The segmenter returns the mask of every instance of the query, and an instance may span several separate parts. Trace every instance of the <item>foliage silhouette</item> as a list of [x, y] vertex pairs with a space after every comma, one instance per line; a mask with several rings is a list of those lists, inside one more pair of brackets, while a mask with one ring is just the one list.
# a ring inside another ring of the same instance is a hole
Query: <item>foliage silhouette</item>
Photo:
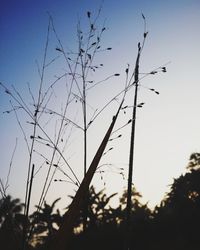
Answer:
[[[127, 193], [126, 189], [119, 199], [119, 206], [116, 208], [112, 208], [108, 203], [111, 198], [117, 194], [115, 194], [108, 196], [102, 192], [104, 191], [102, 190], [96, 193], [94, 188], [92, 186], [89, 193], [90, 200], [89, 205], [89, 219], [88, 224], [87, 231], [82, 231], [75, 234], [71, 245], [71, 249], [93, 249], [95, 244], [95, 249], [123, 249], [124, 240], [124, 232], [126, 216], [126, 199]], [[151, 220], [151, 212], [148, 208], [147, 205], [143, 205], [140, 201], [141, 196], [139, 192], [138, 193], [134, 187], [132, 191], [133, 195], [132, 204], [131, 230], [131, 234], [137, 235], [137, 240], [134, 236], [134, 245], [141, 245], [141, 241], [145, 236], [150, 228], [148, 224], [150, 224]], [[77, 224], [80, 226], [82, 222], [82, 217], [80, 214], [80, 219]], [[90, 223], [90, 219], [93, 223]]]
[[[107, 196], [104, 192], [104, 190], [102, 190], [97, 193], [96, 192], [94, 186], [91, 186], [89, 190], [88, 199], [88, 213], [87, 224], [86, 226], [87, 230], [92, 230], [96, 228], [113, 220], [112, 215], [112, 210], [114, 210], [110, 207], [109, 203], [112, 197], [113, 197], [117, 194], [116, 193], [109, 196]], [[75, 232], [80, 232], [84, 222], [84, 208], [80, 209], [80, 214], [75, 226], [76, 229]], [[69, 196], [69, 197], [73, 199], [73, 196]]]
[[17, 249], [21, 249], [22, 234], [24, 222], [25, 222], [25, 217], [22, 213], [23, 208], [24, 204], [21, 203], [19, 199], [14, 199], [9, 195], [0, 200], [0, 246], [3, 246], [5, 250], [14, 249], [19, 250]]
[[[199, 157], [199, 153], [191, 154], [189, 165], [188, 163], [187, 169], [189, 169], [189, 172], [182, 174], [179, 178], [175, 179], [173, 183], [169, 192], [161, 203], [159, 207], [156, 207], [155, 212], [155, 223], [157, 226], [157, 232], [160, 237], [159, 237], [163, 243], [170, 248], [173, 244], [176, 249], [197, 249], [200, 242], [198, 235], [198, 229], [200, 221], [200, 178]], [[168, 237], [165, 236], [167, 232]]]
[[[198, 250], [200, 243], [199, 235], [200, 213], [200, 173], [199, 162], [197, 159], [186, 173], [181, 175], [173, 181], [170, 190], [165, 196], [161, 203], [152, 211], [148, 208], [148, 204], [143, 204], [140, 202], [141, 194], [133, 187], [131, 222], [131, 241], [130, 249], [139, 250], [157, 250], [159, 249], [166, 250], [170, 249], [175, 250]], [[83, 218], [83, 210], [81, 210], [76, 222], [76, 226], [70, 246], [71, 250], [91, 249], [119, 250], [123, 249], [124, 228], [126, 212], [125, 212], [127, 191], [125, 190], [119, 200], [119, 205], [115, 208], [111, 207], [110, 202], [116, 194], [108, 196], [103, 190], [96, 192], [92, 185], [89, 190], [87, 229], [82, 232]], [[22, 212], [23, 205], [19, 199], [13, 199], [9, 196], [0, 200], [0, 247], [6, 250], [16, 250], [20, 249], [24, 219]], [[54, 236], [56, 229], [56, 225], [61, 224], [62, 218], [58, 210], [54, 212], [55, 206], [59, 199], [57, 199], [50, 205], [45, 202], [45, 206], [38, 211], [36, 216], [35, 211], [30, 217], [30, 222], [35, 224], [34, 235], [35, 243], [32, 238], [35, 247], [27, 246], [27, 249], [36, 249], [34, 250], [46, 249], [44, 243]], [[191, 154], [190, 161], [194, 159], [194, 154]], [[195, 156], [200, 155], [195, 152]]]
[[46, 242], [48, 240], [52, 239], [53, 236], [57, 230], [57, 227], [61, 224], [62, 218], [58, 209], [57, 208], [56, 213], [54, 213], [54, 209], [56, 204], [60, 199], [61, 198], [58, 198], [50, 205], [45, 202], [44, 203], [44, 207], [39, 209], [39, 210], [34, 212], [30, 217], [31, 221], [31, 225], [33, 228], [31, 233], [32, 235], [32, 242], [36, 242], [39, 244]]

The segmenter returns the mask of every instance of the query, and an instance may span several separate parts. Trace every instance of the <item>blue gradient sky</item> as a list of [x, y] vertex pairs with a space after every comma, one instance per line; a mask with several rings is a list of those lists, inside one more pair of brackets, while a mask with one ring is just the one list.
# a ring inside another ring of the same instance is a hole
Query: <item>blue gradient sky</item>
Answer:
[[[99, 23], [106, 21], [108, 29], [102, 41], [105, 45], [114, 49], [108, 54], [99, 58], [106, 64], [105, 76], [114, 72], [124, 73], [127, 63], [134, 65], [138, 42], [142, 38], [143, 28], [143, 21], [141, 17], [141, 11], [146, 17], [149, 34], [141, 61], [141, 72], [147, 72], [170, 61], [167, 67], [167, 73], [147, 78], [142, 81], [143, 85], [154, 88], [160, 92], [160, 96], [155, 96], [146, 89], [141, 88], [139, 94], [139, 101], [145, 102], [144, 108], [138, 112], [134, 174], [133, 179], [137, 189], [142, 193], [145, 201], [149, 201], [150, 206], [158, 204], [168, 189], [174, 178], [185, 172], [185, 167], [191, 152], [200, 152], [200, 121], [199, 114], [200, 100], [199, 96], [200, 90], [199, 60], [200, 50], [200, 2], [196, 0], [175, 0], [163, 1], [159, 0], [147, 1], [122, 0], [118, 1], [110, 0], [105, 0]], [[0, 18], [0, 30], [1, 34], [0, 51], [0, 81], [9, 86], [13, 84], [25, 95], [24, 85], [29, 81], [33, 89], [37, 86], [38, 76], [35, 60], [41, 62], [43, 53], [48, 20], [47, 11], [52, 14], [57, 31], [66, 46], [74, 47], [76, 40], [76, 27], [78, 16], [85, 26], [85, 14], [88, 10], [95, 12], [102, 1], [77, 0], [39, 1], [20, 1], [8, 0], [1, 3]], [[24, 161], [26, 152], [20, 130], [16, 124], [14, 114], [7, 115], [2, 113], [9, 108], [9, 98], [1, 90], [0, 95], [0, 138], [1, 146], [0, 157], [1, 161], [0, 168], [0, 177], [5, 181], [16, 136], [18, 139], [18, 146], [10, 177], [10, 186], [7, 192], [23, 199], [26, 174], [26, 169]], [[129, 143], [129, 129], [125, 129], [124, 137], [106, 160], [118, 166], [123, 166], [126, 174], [128, 159], [126, 147]], [[104, 176], [108, 193], [119, 192], [127, 185], [119, 175], [109, 173]], [[102, 131], [98, 138], [97, 131], [92, 130], [90, 136], [97, 139], [91, 142], [91, 158], [109, 122], [110, 115], [116, 109], [111, 109], [105, 115], [107, 119], [97, 121]], [[47, 197], [51, 200], [61, 195], [63, 197], [74, 190], [72, 186], [61, 184], [55, 184]], [[91, 101], [95, 107], [95, 100], [99, 101], [99, 97], [103, 96], [105, 89], [98, 88], [91, 96]], [[73, 160], [73, 166], [80, 162], [74, 147], [71, 153], [76, 155]], [[39, 191], [35, 186], [32, 204], [37, 204], [37, 195]], [[100, 188], [104, 188], [97, 175], [93, 182]], [[125, 78], [121, 77], [116, 84], [119, 89]], [[110, 88], [106, 86], [106, 91], [112, 94], [113, 88], [113, 82]], [[126, 118], [121, 117], [121, 124]], [[56, 66], [62, 70], [62, 65]], [[41, 176], [38, 182], [42, 182]]]

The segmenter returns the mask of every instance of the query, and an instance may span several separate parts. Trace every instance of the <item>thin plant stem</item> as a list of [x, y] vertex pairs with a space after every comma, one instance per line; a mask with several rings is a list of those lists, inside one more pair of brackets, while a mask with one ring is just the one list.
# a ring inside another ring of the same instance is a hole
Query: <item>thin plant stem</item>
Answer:
[[[40, 107], [40, 103], [42, 91], [42, 89], [44, 78], [45, 68], [47, 53], [49, 41], [50, 25], [50, 20], [49, 20], [47, 32], [46, 41], [45, 47], [43, 60], [42, 71], [40, 82], [39, 90], [38, 94], [38, 98], [35, 112], [33, 117], [34, 119], [33, 135], [33, 139], [31, 144], [29, 158], [28, 169], [26, 186], [25, 197], [25, 207], [24, 214], [26, 218], [26, 220], [28, 220], [29, 210], [29, 206], [30, 202], [29, 197], [31, 197], [32, 186], [30, 186], [31, 182], [30, 175], [34, 170], [34, 164], [32, 165], [32, 169], [31, 171], [31, 166], [32, 162], [33, 152], [35, 141], [36, 132], [37, 128], [37, 124], [38, 114]], [[27, 226], [27, 224], [25, 224], [25, 228], [23, 229], [24, 233], [23, 238], [23, 250], [27, 249], [26, 248], [26, 243], [25, 245], [26, 240]]]
[[[34, 163], [31, 170], [31, 174], [30, 181], [29, 190], [27, 200], [27, 215], [29, 212], [31, 197], [32, 189], [34, 174], [34, 170], [35, 166]], [[27, 234], [28, 218], [25, 218], [25, 224], [23, 228], [23, 249], [27, 248], [26, 247], [27, 239], [27, 237], [28, 239]]]
[[142, 44], [142, 48], [139, 42], [138, 45], [138, 51], [135, 66], [134, 72], [131, 77], [134, 76], [135, 90], [134, 96], [134, 100], [132, 114], [131, 134], [130, 143], [129, 161], [128, 180], [127, 196], [126, 209], [126, 234], [125, 249], [130, 250], [131, 248], [131, 221], [132, 201], [132, 185], [133, 165], [134, 155], [135, 141], [136, 121], [137, 104], [138, 92], [139, 74], [140, 58], [142, 50], [143, 50], [146, 37], [146, 23], [144, 15], [142, 15], [142, 16], [144, 20], [144, 28], [145, 26], [144, 36]]
[[138, 79], [139, 61], [139, 55], [140, 57], [139, 53], [138, 55], [135, 72], [135, 88], [134, 103], [132, 117], [131, 135], [130, 144], [129, 165], [128, 178], [128, 186], [127, 195], [126, 214], [127, 232], [127, 250], [131, 249], [130, 248], [130, 244], [131, 222], [131, 212], [132, 204], [131, 200], [132, 194], [132, 184], [133, 166], [134, 151], [135, 141], [135, 136], [136, 118], [137, 103], [138, 89]]
[[12, 154], [9, 166], [9, 169], [6, 181], [5, 187], [7, 190], [7, 188], [9, 184], [9, 180], [12, 166], [14, 157], [16, 151], [18, 140], [18, 138], [16, 138], [15, 143], [14, 149]]

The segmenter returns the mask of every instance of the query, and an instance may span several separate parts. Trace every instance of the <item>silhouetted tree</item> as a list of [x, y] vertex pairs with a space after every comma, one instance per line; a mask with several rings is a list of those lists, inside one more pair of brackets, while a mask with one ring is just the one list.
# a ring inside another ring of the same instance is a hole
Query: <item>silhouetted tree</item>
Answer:
[[[141, 202], [141, 195], [133, 186], [132, 193], [131, 222], [131, 242], [130, 249], [139, 250], [166, 250], [170, 249], [175, 250], [198, 250], [200, 243], [199, 235], [200, 215], [200, 153], [195, 153], [190, 156], [187, 172], [174, 180], [169, 191], [160, 204], [153, 212], [148, 208], [148, 205]], [[88, 202], [89, 207], [88, 211], [87, 230], [82, 231], [82, 227], [84, 218], [82, 209], [75, 225], [76, 230], [71, 243], [70, 250], [77, 250], [84, 249], [91, 250], [95, 249], [114, 250], [119, 250], [123, 249], [125, 227], [126, 205], [127, 192], [126, 189], [119, 199], [119, 206], [116, 208], [112, 208], [109, 203], [116, 194], [108, 196], [103, 190], [96, 192], [94, 187], [90, 186]], [[8, 196], [0, 200], [0, 246], [7, 250], [21, 250], [22, 232], [24, 220], [24, 216], [22, 213], [23, 205], [19, 199], [13, 199]], [[34, 226], [32, 242], [39, 243], [35, 249], [48, 249], [44, 243], [53, 237], [57, 228], [62, 222], [62, 217], [59, 211], [54, 212], [55, 206], [59, 199], [57, 199], [50, 205], [44, 202], [44, 207], [39, 209], [30, 216], [30, 221]], [[29, 245], [27, 249], [32, 248]]]
[[112, 208], [109, 203], [112, 198], [116, 195], [116, 193], [109, 196], [103, 192], [105, 190], [101, 190], [97, 193], [92, 185], [89, 190], [88, 200], [87, 201], [88, 205], [88, 209], [87, 230], [82, 231], [82, 227], [84, 218], [84, 214], [83, 210], [84, 208], [80, 211], [80, 215], [75, 226], [76, 228], [75, 233], [73, 240], [71, 244], [71, 249], [102, 249], [121, 249], [122, 245], [120, 246], [119, 240], [121, 237], [118, 226], [118, 219], [121, 215], [116, 216], [119, 210]]
[[[115, 196], [117, 194], [116, 193], [109, 196], [107, 196], [104, 192], [104, 190], [100, 190], [99, 192], [96, 192], [94, 186], [91, 186], [89, 190], [88, 199], [87, 201], [88, 205], [88, 213], [87, 224], [86, 226], [87, 230], [92, 230], [113, 220], [112, 214], [113, 210], [109, 204], [111, 198]], [[84, 220], [84, 209], [85, 208], [81, 209], [79, 218], [77, 220], [75, 227], [75, 232], [80, 232], [82, 229], [83, 224]], [[73, 199], [73, 196], [69, 196], [69, 197]]]
[[174, 249], [198, 249], [200, 242], [198, 234], [199, 231], [200, 217], [200, 170], [199, 166], [200, 160], [200, 153], [196, 153], [191, 155], [189, 163], [187, 167], [189, 171], [178, 178], [174, 180], [173, 184], [171, 186], [170, 192], [166, 195], [165, 199], [161, 202], [160, 206], [155, 208], [155, 223], [157, 223], [158, 228], [159, 237], [168, 249], [174, 246]]
[[58, 208], [54, 214], [54, 210], [56, 203], [61, 199], [59, 198], [58, 198], [50, 205], [45, 202], [44, 201], [44, 205], [41, 209], [37, 206], [36, 206], [38, 210], [31, 215], [30, 214], [31, 223], [33, 227], [33, 231], [31, 232], [32, 236], [32, 242], [40, 244], [52, 238], [54, 234], [57, 230], [57, 226], [59, 226], [62, 220], [62, 216], [61, 216]]
[[16, 250], [20, 249], [22, 242], [22, 235], [23, 225], [25, 217], [22, 213], [23, 205], [20, 201], [20, 199], [14, 199], [9, 195], [0, 200], [0, 246], [4, 248], [1, 249], [8, 250]]
[[[117, 208], [112, 208], [109, 204], [110, 199], [117, 194], [109, 196], [105, 195], [104, 190], [102, 190], [96, 193], [94, 187], [92, 186], [89, 193], [89, 210], [87, 226], [87, 231], [85, 232], [79, 231], [79, 234], [74, 235], [74, 239], [71, 245], [71, 249], [85, 249], [89, 250], [94, 248], [97, 249], [114, 250], [119, 249], [123, 249], [125, 228], [126, 204], [127, 191], [125, 190], [119, 200], [121, 202]], [[138, 248], [135, 249], [140, 249], [139, 246], [143, 245], [148, 246], [148, 242], [144, 236], [147, 235], [150, 228], [149, 226], [151, 219], [151, 212], [148, 208], [147, 204], [143, 205], [140, 201], [141, 195], [134, 187], [133, 189], [132, 204], [132, 215], [131, 220], [133, 240]], [[78, 222], [77, 220], [76, 228], [79, 228], [82, 224], [83, 218], [81, 213]], [[76, 229], [76, 234], [78, 231]]]
[[[151, 221], [151, 217], [152, 213], [147, 204], [143, 204], [140, 200], [143, 196], [138, 192], [134, 186], [132, 186], [131, 207], [130, 228], [130, 247], [134, 249], [142, 249], [148, 247], [149, 247], [149, 243], [150, 233], [149, 235]], [[122, 217], [120, 218], [122, 230], [126, 235], [126, 209], [127, 190], [125, 190], [120, 199], [120, 203], [119, 207], [121, 210], [121, 215]]]

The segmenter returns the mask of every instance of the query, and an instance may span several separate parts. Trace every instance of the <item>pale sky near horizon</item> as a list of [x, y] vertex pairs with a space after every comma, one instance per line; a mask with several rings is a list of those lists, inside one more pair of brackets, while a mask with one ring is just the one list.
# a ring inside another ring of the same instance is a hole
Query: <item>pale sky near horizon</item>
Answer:
[[[144, 108], [138, 110], [137, 117], [135, 155], [133, 177], [133, 181], [137, 189], [143, 196], [143, 200], [153, 207], [161, 201], [175, 178], [184, 173], [190, 154], [194, 152], [200, 152], [200, 120], [199, 116], [200, 98], [200, 76], [199, 72], [200, 64], [199, 58], [200, 54], [200, 2], [196, 0], [186, 0], [166, 1], [156, 0], [150, 1], [138, 0], [105, 0], [99, 22], [101, 25], [105, 21], [106, 30], [102, 42], [105, 47], [112, 47], [111, 51], [99, 55], [98, 61], [104, 62], [104, 67], [98, 76], [103, 78], [114, 73], [121, 73], [120, 77], [98, 86], [88, 94], [88, 104], [97, 109], [106, 102], [106, 98], [113, 95], [123, 87], [127, 62], [133, 69], [137, 50], [137, 43], [142, 40], [143, 30], [143, 22], [141, 12], [146, 16], [148, 35], [141, 60], [141, 73], [149, 72], [158, 67], [166, 64], [167, 72], [149, 76], [142, 80], [141, 84], [150, 88], [155, 88], [161, 95], [156, 95], [146, 88], [141, 87], [139, 93], [139, 102], [145, 102]], [[41, 65], [45, 42], [48, 19], [47, 11], [51, 13], [57, 30], [66, 48], [74, 48], [77, 41], [76, 32], [76, 25], [79, 17], [85, 28], [87, 19], [86, 15], [87, 11], [95, 12], [99, 7], [101, 1], [78, 0], [40, 1], [3, 1], [0, 13], [0, 30], [1, 34], [0, 51], [0, 81], [7, 86], [14, 85], [22, 94], [27, 102], [31, 103], [27, 88], [27, 81], [35, 92], [39, 80], [36, 61]], [[15, 117], [14, 113], [8, 114], [2, 112], [10, 109], [9, 98], [1, 89], [0, 94], [0, 141], [1, 145], [0, 156], [0, 177], [5, 183], [16, 138], [18, 138], [18, 143], [11, 170], [9, 184], [8, 193], [23, 200], [24, 195], [28, 154], [23, 138]], [[122, 137], [109, 143], [108, 147], [115, 147], [105, 157], [101, 163], [109, 163], [114, 165], [103, 176], [103, 181], [97, 173], [92, 183], [99, 189], [104, 188], [104, 180], [106, 189], [109, 194], [116, 192], [121, 193], [126, 186], [126, 182], [118, 172], [118, 168], [124, 168], [125, 177], [127, 172], [130, 128], [128, 126], [121, 131]], [[88, 166], [108, 126], [117, 107], [115, 102], [99, 118], [89, 132], [89, 149]], [[75, 130], [68, 151], [69, 155], [67, 157], [81, 180], [82, 170], [76, 166], [82, 164], [80, 138], [80, 133]], [[74, 186], [68, 183], [53, 182], [46, 199], [51, 201], [58, 197], [62, 196], [61, 208], [65, 207], [66, 203], [65, 198], [69, 194], [73, 194]], [[38, 203], [45, 170], [35, 177], [33, 191], [32, 206]], [[56, 72], [49, 72], [47, 76], [47, 82], [58, 72], [63, 72], [64, 66], [58, 62], [53, 69]], [[120, 115], [119, 125], [123, 125], [131, 118], [129, 113]], [[25, 129], [30, 130], [26, 118], [19, 109], [19, 116], [24, 122]], [[62, 90], [57, 89], [55, 93], [55, 100], [59, 94], [63, 96]], [[80, 122], [79, 114], [74, 108], [74, 117]], [[55, 49], [58, 44], [51, 38], [52, 45], [51, 49]], [[131, 105], [131, 93], [127, 99], [126, 104]], [[60, 175], [56, 178], [65, 178]]]

